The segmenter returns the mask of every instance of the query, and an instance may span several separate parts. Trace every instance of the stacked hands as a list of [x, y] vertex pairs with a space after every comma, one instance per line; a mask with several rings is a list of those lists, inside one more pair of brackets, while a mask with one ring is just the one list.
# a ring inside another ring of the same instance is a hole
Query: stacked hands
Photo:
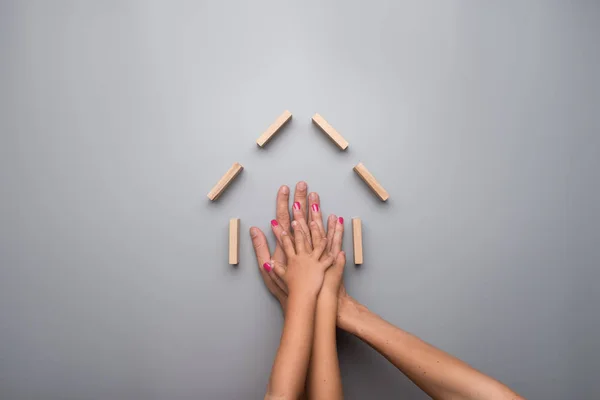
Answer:
[[458, 359], [442, 351], [380, 318], [347, 294], [342, 281], [346, 257], [342, 249], [344, 219], [331, 214], [327, 220], [327, 230], [324, 226], [319, 195], [314, 192], [307, 196], [308, 188], [304, 181], [296, 185], [291, 221], [289, 208], [290, 189], [283, 185], [277, 193], [276, 218], [271, 221], [271, 228], [276, 240], [275, 250], [271, 255], [264, 232], [253, 226], [250, 233], [262, 278], [268, 289], [280, 303], [285, 317], [281, 338], [264, 399], [342, 399], [342, 388], [336, 342], [336, 326], [353, 334], [380, 353], [433, 399], [523, 399], [504, 384], [480, 372]]
[[338, 310], [344, 310], [354, 301], [346, 292], [342, 280], [346, 260], [346, 256], [342, 249], [344, 229], [344, 219], [333, 214], [327, 218], [327, 230], [324, 226], [319, 194], [313, 192], [308, 194], [306, 182], [299, 182], [296, 187], [292, 212], [293, 218], [291, 222], [288, 208], [290, 189], [284, 185], [278, 190], [276, 205], [276, 219], [271, 220], [271, 228], [276, 240], [276, 249], [271, 255], [265, 235], [258, 227], [252, 227], [250, 233], [263, 280], [269, 290], [280, 303], [285, 314], [289, 296], [297, 294], [302, 297], [317, 296], [320, 300], [329, 302], [336, 301]]

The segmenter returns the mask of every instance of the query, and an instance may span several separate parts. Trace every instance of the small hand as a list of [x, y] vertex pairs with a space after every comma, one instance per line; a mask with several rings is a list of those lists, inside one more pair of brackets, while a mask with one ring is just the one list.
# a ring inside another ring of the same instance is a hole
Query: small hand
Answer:
[[[284, 251], [287, 258], [287, 267], [274, 260], [271, 263], [276, 275], [280, 277], [287, 287], [289, 295], [310, 296], [318, 295], [324, 280], [325, 271], [332, 265], [334, 258], [330, 253], [324, 253], [327, 246], [327, 238], [322, 233], [317, 223], [313, 220], [308, 225], [305, 220], [301, 209], [295, 203], [294, 210], [294, 220], [291, 225], [294, 230], [294, 241], [290, 236], [279, 224], [272, 224], [273, 231]], [[310, 234], [303, 229], [303, 225], [310, 230]]]

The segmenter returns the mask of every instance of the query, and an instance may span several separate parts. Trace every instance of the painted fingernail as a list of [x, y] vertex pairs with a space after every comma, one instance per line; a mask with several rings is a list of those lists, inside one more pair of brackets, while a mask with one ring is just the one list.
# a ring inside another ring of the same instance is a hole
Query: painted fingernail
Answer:
[[340, 224], [343, 224], [344, 222], [344, 218], [343, 217], [339, 217], [338, 220]]
[[293, 207], [296, 210], [300, 210], [301, 207], [299, 202], [294, 202]]
[[271, 263], [266, 262], [263, 264], [263, 268], [268, 272], [270, 272], [272, 268], [270, 264]]
[[312, 205], [312, 209], [314, 212], [318, 212], [319, 210], [319, 205], [315, 203], [315, 204]]
[[271, 221], [271, 225], [274, 227], [278, 226], [278, 222], [274, 219], [272, 220]]

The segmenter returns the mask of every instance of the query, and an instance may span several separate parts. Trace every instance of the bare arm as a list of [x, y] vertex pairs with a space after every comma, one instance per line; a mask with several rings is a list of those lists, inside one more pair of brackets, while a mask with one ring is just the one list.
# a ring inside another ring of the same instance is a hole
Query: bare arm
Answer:
[[324, 228], [320, 207], [320, 199], [316, 193], [312, 193], [309, 197], [309, 212], [310, 220], [316, 222], [320, 232], [328, 237], [328, 243], [326, 251], [336, 256], [336, 260], [333, 266], [326, 272], [323, 286], [319, 295], [317, 305], [314, 342], [308, 375], [307, 390], [309, 399], [316, 400], [323, 399], [334, 400], [343, 398], [341, 377], [338, 358], [336, 336], [336, 324], [338, 303], [337, 299], [346, 260], [345, 255], [341, 250], [344, 229], [343, 218], [338, 218], [332, 214], [327, 221], [327, 234]]
[[297, 399], [303, 392], [313, 339], [314, 320], [316, 303], [316, 298], [304, 298], [292, 295], [288, 298], [285, 322], [279, 348], [274, 363], [265, 399]]
[[502, 383], [476, 370], [467, 364], [423, 341], [415, 336], [392, 325], [349, 297], [340, 301], [340, 309], [338, 321], [341, 328], [350, 332], [368, 344], [380, 353], [432, 398], [437, 399], [508, 399], [514, 400], [522, 398]]
[[303, 231], [301, 225], [304, 220], [300, 222], [294, 220], [292, 224], [295, 246], [287, 233], [277, 224], [272, 224], [273, 231], [280, 242], [286, 254], [287, 262], [287, 268], [277, 264], [275, 260], [271, 261], [273, 267], [270, 272], [278, 273], [286, 285], [289, 293], [287, 303], [285, 321], [280, 345], [273, 366], [265, 399], [296, 399], [301, 396], [304, 388], [313, 341], [315, 313], [317, 298], [323, 284], [326, 270], [333, 264], [334, 256], [325, 253], [327, 239], [321, 235], [315, 223], [311, 223], [311, 232], [315, 245], [313, 249], [308, 239], [308, 234]]
[[312, 400], [327, 399], [342, 399], [342, 390], [336, 342], [336, 327], [337, 299], [319, 296], [316, 315], [315, 333], [308, 380], [308, 398]]

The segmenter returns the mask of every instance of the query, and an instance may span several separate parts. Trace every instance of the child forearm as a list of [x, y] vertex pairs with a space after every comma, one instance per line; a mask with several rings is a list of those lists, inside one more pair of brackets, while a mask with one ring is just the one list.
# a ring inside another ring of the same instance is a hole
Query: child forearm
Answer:
[[316, 302], [316, 298], [302, 298], [298, 296], [289, 296], [285, 321], [280, 344], [273, 366], [267, 392], [267, 399], [271, 398], [294, 399], [299, 397], [303, 391], [306, 378], [306, 371], [308, 367], [313, 339], [313, 334]]
[[324, 399], [333, 400], [342, 398], [342, 388], [336, 342], [337, 296], [321, 293], [318, 300], [316, 312], [315, 331], [308, 381], [308, 398], [312, 399]]

